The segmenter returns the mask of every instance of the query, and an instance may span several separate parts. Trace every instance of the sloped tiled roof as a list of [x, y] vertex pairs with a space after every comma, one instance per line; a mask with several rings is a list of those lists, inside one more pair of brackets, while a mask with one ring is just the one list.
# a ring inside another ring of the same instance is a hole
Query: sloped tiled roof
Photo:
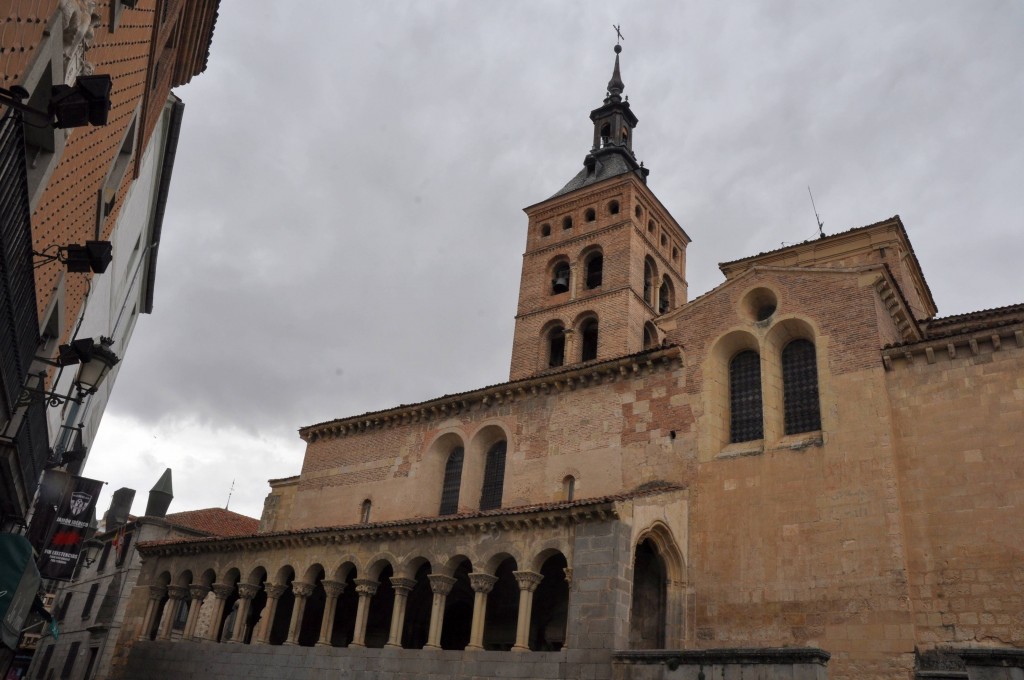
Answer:
[[259, 527], [259, 520], [221, 508], [202, 509], [168, 514], [165, 519], [170, 523], [177, 526], [206, 533], [212, 536], [227, 537], [250, 535], [256, 533]]
[[603, 154], [596, 164], [595, 171], [591, 172], [585, 167], [561, 189], [548, 199], [558, 197], [579, 189], [628, 172], [639, 172], [619, 153]]

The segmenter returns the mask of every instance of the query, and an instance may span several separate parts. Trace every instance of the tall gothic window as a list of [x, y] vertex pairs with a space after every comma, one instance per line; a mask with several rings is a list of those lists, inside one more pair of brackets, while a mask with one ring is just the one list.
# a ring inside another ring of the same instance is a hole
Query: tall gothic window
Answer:
[[821, 430], [820, 409], [815, 347], [813, 343], [804, 339], [798, 339], [788, 343], [781, 354], [783, 379], [785, 435]]
[[449, 455], [445, 468], [441, 502], [439, 513], [441, 515], [456, 514], [458, 507], [464, 454], [464, 450], [461, 446], [453, 449]]
[[491, 446], [486, 455], [483, 484], [480, 503], [480, 510], [487, 510], [501, 507], [507, 444], [503, 439]]
[[762, 399], [759, 355], [755, 351], [745, 350], [736, 355], [731, 361], [729, 367], [730, 405], [731, 414], [730, 423], [730, 441], [734, 443], [763, 439]]

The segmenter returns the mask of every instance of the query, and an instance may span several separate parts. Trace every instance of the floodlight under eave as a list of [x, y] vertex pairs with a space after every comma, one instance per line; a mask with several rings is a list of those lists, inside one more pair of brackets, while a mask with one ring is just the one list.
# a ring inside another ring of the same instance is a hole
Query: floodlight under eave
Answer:
[[72, 244], [65, 247], [64, 260], [69, 272], [87, 273], [91, 271], [97, 274], [104, 273], [112, 260], [112, 244], [108, 241], [86, 241], [85, 245]]
[[81, 364], [75, 382], [76, 387], [81, 393], [90, 394], [95, 393], [112, 368], [120, 361], [117, 355], [104, 345], [101, 344], [93, 347], [93, 353], [90, 360]]
[[112, 88], [112, 80], [108, 74], [87, 76], [79, 76], [74, 86], [60, 85], [54, 86], [48, 112], [51, 118], [55, 119], [54, 126], [58, 128], [66, 128], [79, 127], [88, 124], [95, 126], [106, 125], [111, 104], [110, 95]]

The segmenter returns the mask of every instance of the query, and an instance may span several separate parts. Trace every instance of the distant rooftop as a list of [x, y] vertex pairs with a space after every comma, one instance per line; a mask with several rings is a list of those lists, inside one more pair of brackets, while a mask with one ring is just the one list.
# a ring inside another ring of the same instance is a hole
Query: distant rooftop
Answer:
[[213, 536], [229, 537], [257, 534], [259, 526], [259, 520], [221, 508], [208, 508], [168, 514], [165, 519], [173, 525], [209, 534]]

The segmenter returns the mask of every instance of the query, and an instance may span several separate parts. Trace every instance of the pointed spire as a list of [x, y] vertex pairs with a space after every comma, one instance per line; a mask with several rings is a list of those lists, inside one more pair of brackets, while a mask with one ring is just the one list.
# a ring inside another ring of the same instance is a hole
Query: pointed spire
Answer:
[[150, 492], [145, 514], [148, 516], [158, 517], [162, 517], [166, 516], [167, 510], [173, 497], [172, 478], [171, 468], [167, 468]]
[[621, 45], [616, 44], [614, 50], [616, 55], [612, 77], [607, 86], [608, 95], [604, 102], [605, 104], [618, 103], [622, 101], [621, 95], [624, 89], [624, 84], [621, 77], [619, 59], [619, 54], [622, 50]]

